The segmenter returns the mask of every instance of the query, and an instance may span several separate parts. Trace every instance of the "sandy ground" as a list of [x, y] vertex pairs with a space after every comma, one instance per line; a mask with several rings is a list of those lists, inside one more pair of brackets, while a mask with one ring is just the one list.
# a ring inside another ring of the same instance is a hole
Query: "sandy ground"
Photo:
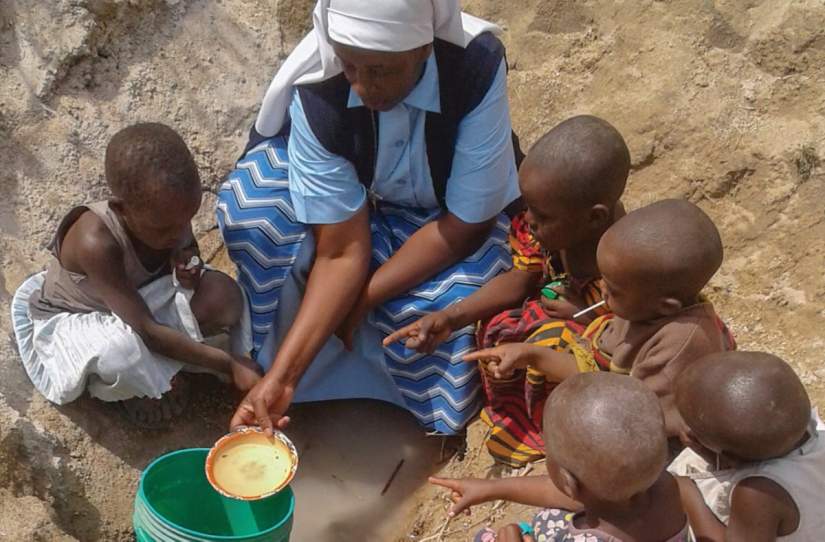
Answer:
[[[725, 0], [604, 2], [561, 0], [468, 0], [467, 10], [502, 24], [508, 52], [510, 96], [514, 125], [526, 146], [560, 120], [577, 113], [594, 113], [610, 120], [626, 136], [634, 158], [627, 200], [632, 208], [663, 197], [685, 197], [697, 203], [715, 219], [725, 239], [726, 261], [708, 291], [744, 348], [774, 351], [795, 365], [817, 404], [825, 405], [825, 369], [821, 365], [825, 322], [825, 170], [820, 158], [825, 154], [825, 7], [820, 0]], [[192, 147], [207, 189], [196, 226], [206, 253], [226, 266], [213, 220], [214, 192], [238, 153], [262, 92], [284, 55], [306, 28], [309, 0], [1, 0], [0, 7], [0, 299], [5, 307], [18, 284], [47, 261], [46, 245], [58, 221], [71, 204], [105, 197], [101, 159], [106, 140], [122, 125], [138, 120], [159, 120], [176, 125]], [[207, 446], [223, 433], [236, 396], [205, 376], [187, 415], [172, 432], [148, 433], [131, 429], [117, 411], [87, 399], [56, 409], [33, 392], [9, 339], [0, 342], [0, 540], [130, 540], [132, 500], [140, 470], [155, 456], [178, 447]], [[436, 468], [451, 475], [495, 475], [481, 446], [483, 427], [471, 425], [467, 458], [439, 466], [440, 444], [422, 437], [405, 414], [384, 406], [339, 403], [301, 408], [292, 431], [305, 459], [296, 488], [299, 500], [296, 540], [466, 540], [471, 529], [528, 513], [518, 507], [487, 505], [445, 526], [445, 502], [438, 490], [421, 484]], [[381, 488], [401, 457], [406, 461], [388, 493], [380, 497]], [[0, 314], [4, 337], [10, 332], [7, 309]]]

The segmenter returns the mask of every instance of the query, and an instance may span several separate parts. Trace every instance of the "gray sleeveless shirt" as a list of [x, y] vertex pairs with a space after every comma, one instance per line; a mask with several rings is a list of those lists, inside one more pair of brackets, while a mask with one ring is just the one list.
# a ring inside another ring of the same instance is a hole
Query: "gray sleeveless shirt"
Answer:
[[108, 200], [74, 207], [63, 219], [50, 246], [53, 256], [47, 268], [44, 283], [41, 289], [33, 294], [30, 300], [30, 315], [35, 318], [47, 318], [59, 312], [85, 313], [98, 311], [111, 312], [103, 300], [91, 285], [85, 275], [67, 270], [61, 264], [59, 259], [62, 242], [67, 231], [82, 214], [88, 211], [98, 216], [108, 228], [123, 252], [123, 261], [128, 284], [137, 289], [163, 274], [169, 266], [164, 265], [153, 272], [146, 269], [140, 261], [128, 236], [116, 213], [109, 206]]

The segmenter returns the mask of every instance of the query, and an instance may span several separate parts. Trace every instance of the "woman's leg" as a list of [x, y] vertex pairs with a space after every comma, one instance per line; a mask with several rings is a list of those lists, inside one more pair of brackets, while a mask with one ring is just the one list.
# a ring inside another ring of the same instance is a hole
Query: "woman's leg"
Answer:
[[307, 232], [307, 227], [296, 221], [288, 188], [287, 137], [277, 136], [254, 146], [238, 163], [218, 192], [217, 220], [230, 257], [238, 267], [238, 282], [247, 297], [251, 310], [253, 341], [253, 354], [257, 354], [274, 321], [283, 284], [292, 267]]
[[[415, 415], [420, 423], [432, 431], [445, 434], [458, 434], [478, 411], [481, 404], [481, 387], [477, 366], [463, 361], [462, 356], [475, 348], [474, 328], [470, 326], [456, 332], [431, 355], [421, 354], [406, 349], [403, 344], [397, 343], [385, 348], [386, 364], [410, 411]], [[502, 216], [493, 232], [483, 246], [470, 257], [439, 273], [407, 293], [386, 303], [374, 311], [375, 326], [385, 335], [431, 312], [442, 309], [470, 295], [496, 275], [510, 267], [511, 259], [507, 242], [508, 220]], [[439, 214], [384, 206], [380, 216], [373, 220], [373, 252], [378, 264], [382, 263], [418, 229]]]

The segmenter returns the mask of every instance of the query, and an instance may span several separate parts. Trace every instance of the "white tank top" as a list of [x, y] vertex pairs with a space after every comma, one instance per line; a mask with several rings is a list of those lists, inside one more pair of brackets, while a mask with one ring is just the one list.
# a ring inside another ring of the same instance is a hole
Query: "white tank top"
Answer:
[[800, 520], [797, 530], [789, 535], [777, 538], [783, 541], [796, 542], [822, 540], [825, 535], [825, 462], [825, 426], [813, 412], [809, 434], [809, 439], [801, 446], [783, 457], [762, 462], [744, 465], [739, 468], [716, 471], [702, 458], [690, 449], [684, 450], [667, 469], [674, 475], [687, 476], [694, 480], [707, 506], [725, 526], [729, 522], [732, 493], [737, 484], [744, 479], [751, 477], [764, 477], [780, 485], [791, 497], [799, 510]]

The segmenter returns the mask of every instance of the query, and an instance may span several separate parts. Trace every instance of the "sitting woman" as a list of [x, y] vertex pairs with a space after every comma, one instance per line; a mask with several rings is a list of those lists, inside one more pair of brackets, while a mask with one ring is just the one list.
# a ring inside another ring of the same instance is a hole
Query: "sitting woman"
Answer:
[[291, 402], [366, 397], [392, 402], [410, 411], [426, 429], [443, 434], [458, 434], [480, 407], [480, 384], [476, 366], [460, 359], [474, 344], [472, 326], [458, 331], [432, 355], [422, 355], [399, 344], [382, 347], [382, 338], [421, 316], [461, 300], [511, 264], [506, 241], [508, 222], [502, 211], [519, 197], [507, 95], [504, 50], [494, 25], [460, 12], [458, 0], [320, 0], [314, 10], [314, 27], [282, 65], [267, 92], [244, 155], [219, 193], [218, 220], [231, 257], [239, 266], [239, 281], [250, 301], [257, 360], [267, 373], [240, 404], [232, 424], [278, 425]]

